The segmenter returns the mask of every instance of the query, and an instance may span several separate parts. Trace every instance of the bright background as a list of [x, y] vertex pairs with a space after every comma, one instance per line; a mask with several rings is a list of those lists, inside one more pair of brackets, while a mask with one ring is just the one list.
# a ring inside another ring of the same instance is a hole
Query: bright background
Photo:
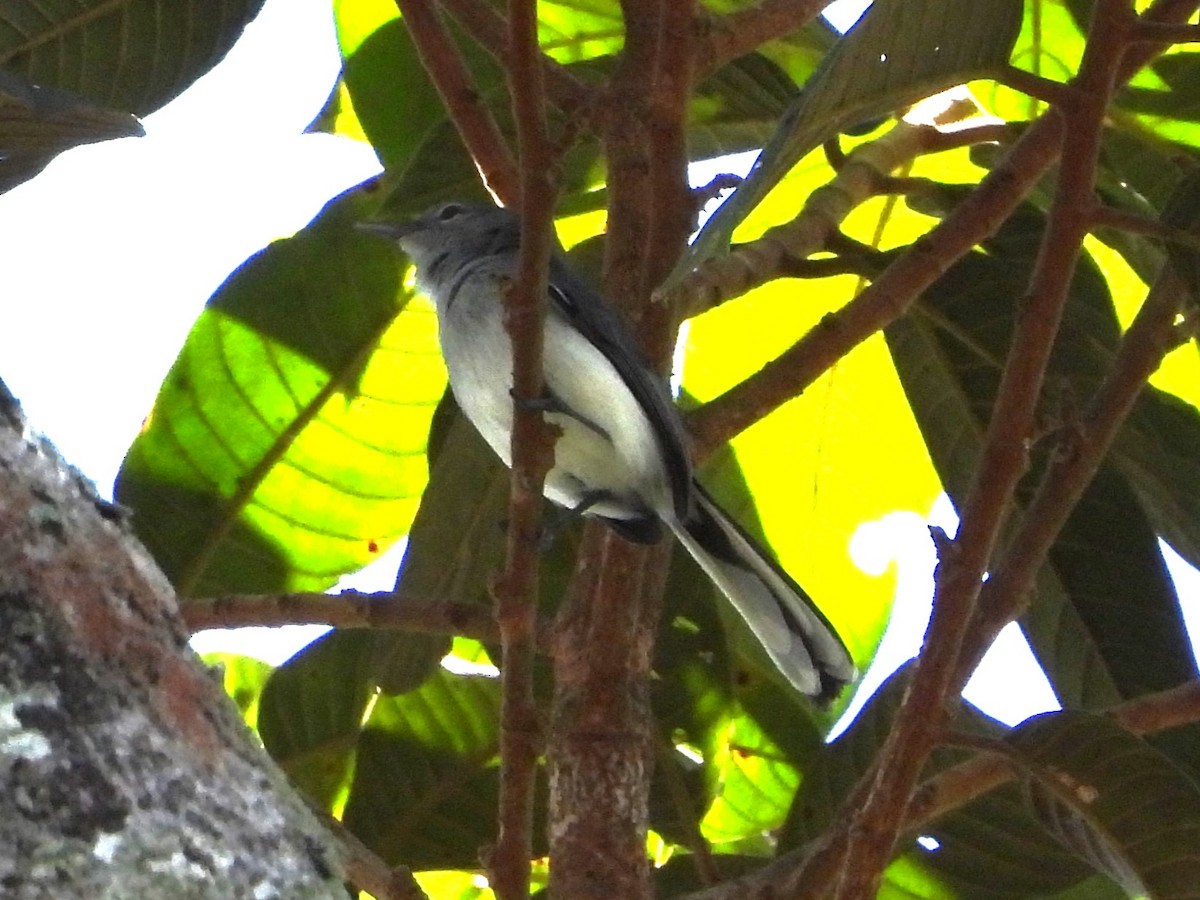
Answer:
[[[339, 71], [329, 0], [270, 0], [224, 61], [171, 104], [144, 120], [146, 136], [75, 149], [61, 155], [40, 176], [0, 197], [0, 245], [5, 249], [3, 328], [0, 332], [0, 375], [22, 403], [32, 423], [109, 496], [125, 450], [139, 429], [161, 382], [205, 300], [237, 265], [268, 243], [302, 228], [329, 198], [380, 170], [370, 147], [342, 137], [302, 133], [327, 99]], [[957, 520], [944, 497], [932, 510], [900, 511], [862, 527], [848, 549], [867, 572], [880, 573], [895, 563], [900, 577], [897, 610], [875, 665], [865, 678], [858, 696], [864, 698], [897, 666], [916, 652], [928, 617], [935, 557], [926, 526], [931, 522], [953, 532]], [[1018, 630], [1009, 626], [964, 694], [988, 713], [1009, 723], [1058, 705]], [[199, 649], [239, 652], [278, 664], [324, 628], [290, 627], [203, 633], [192, 642]], [[1200, 620], [1200, 576], [1167, 551], [1193, 635]], [[350, 581], [364, 590], [391, 588], [401, 549]], [[856, 17], [865, 0], [843, 0], [840, 26]], [[733, 169], [734, 160], [723, 160], [721, 171]]]

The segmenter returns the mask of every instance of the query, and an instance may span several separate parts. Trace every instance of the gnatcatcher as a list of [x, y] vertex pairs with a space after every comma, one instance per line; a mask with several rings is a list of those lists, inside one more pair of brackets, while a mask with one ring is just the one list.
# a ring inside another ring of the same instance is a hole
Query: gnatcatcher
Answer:
[[[561, 430], [554, 451], [554, 464], [545, 481], [545, 495], [560, 506], [603, 518], [626, 539], [652, 543], [666, 525], [726, 596], [791, 683], [801, 692], [827, 703], [855, 676], [855, 666], [840, 637], [804, 591], [720, 508], [694, 478], [682, 424], [666, 383], [644, 359], [633, 337], [615, 311], [556, 255], [550, 262], [544, 348], [545, 418]], [[511, 465], [510, 444], [513, 412], [511, 342], [504, 326], [503, 293], [516, 275], [520, 222], [512, 212], [490, 206], [455, 202], [441, 205], [412, 221], [397, 225], [369, 222], [364, 229], [395, 239], [417, 268], [417, 286], [436, 303], [441, 344], [453, 393], [460, 408], [506, 465]]]

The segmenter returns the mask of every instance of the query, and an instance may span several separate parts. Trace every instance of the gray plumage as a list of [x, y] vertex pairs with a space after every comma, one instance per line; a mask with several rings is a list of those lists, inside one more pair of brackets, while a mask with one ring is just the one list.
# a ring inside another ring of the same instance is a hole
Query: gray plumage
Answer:
[[[664, 523], [726, 596], [791, 683], [801, 692], [827, 702], [855, 677], [854, 664], [836, 632], [802, 589], [718, 506], [693, 477], [681, 421], [665, 383], [642, 357], [632, 336], [615, 311], [556, 255], [550, 263], [544, 356], [547, 419], [561, 429], [544, 493], [557, 504], [603, 518], [628, 540], [655, 541]], [[436, 303], [440, 338], [453, 392], [461, 409], [505, 463], [510, 464], [512, 348], [503, 323], [503, 289], [516, 275], [520, 223], [512, 212], [479, 204], [449, 203], [401, 225], [371, 224], [367, 229], [394, 238], [416, 266], [418, 287]]]

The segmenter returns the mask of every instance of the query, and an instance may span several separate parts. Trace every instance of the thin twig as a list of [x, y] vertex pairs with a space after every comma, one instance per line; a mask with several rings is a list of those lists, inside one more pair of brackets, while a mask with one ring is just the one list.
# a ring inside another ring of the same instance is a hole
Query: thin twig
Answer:
[[347, 880], [357, 888], [368, 893], [377, 900], [429, 900], [428, 896], [417, 883], [410, 869], [404, 866], [390, 866], [341, 823], [328, 814], [327, 810], [321, 809], [311, 802], [310, 807], [333, 836], [337, 843]]
[[704, 811], [696, 809], [682, 773], [679, 753], [669, 740], [660, 734], [657, 740], [657, 774], [661, 777], [684, 834], [684, 844], [690, 852], [698, 878], [704, 885], [714, 885], [720, 882], [720, 874], [714, 860], [710, 845], [699, 828]]
[[192, 633], [203, 629], [318, 624], [342, 628], [388, 629], [432, 634], [461, 635], [484, 641], [494, 640], [499, 636], [493, 612], [485, 607], [470, 604], [434, 601], [390, 592], [368, 593], [346, 591], [336, 594], [310, 592], [264, 595], [225, 595], [209, 598], [189, 599], [181, 605], [181, 614]]
[[515, 205], [519, 197], [519, 181], [516, 166], [502, 134], [478, 91], [457, 47], [446, 31], [431, 0], [395, 0], [413, 40], [422, 63], [444, 103], [449, 115], [477, 166], [488, 189], [506, 205]]
[[828, 0], [762, 0], [758, 5], [706, 21], [704, 33], [695, 48], [696, 78], [702, 80], [725, 64], [758, 48], [764, 43], [798, 31], [818, 16], [828, 4]]
[[982, 590], [978, 619], [959, 663], [958, 681], [965, 681], [1003, 626], [1023, 613], [1037, 574], [1069, 516], [1093, 478], [1119, 430], [1150, 377], [1174, 343], [1174, 321], [1183, 301], [1183, 288], [1169, 267], [1155, 284], [1123, 338], [1112, 368], [1077, 426], [1064, 433], [1065, 444], [1059, 447], [1023, 517], [1021, 526]]
[[1143, 21], [1139, 23], [1135, 31], [1135, 40], [1141, 42], [1147, 42], [1155, 44], [1176, 44], [1200, 42], [1200, 25], [1192, 24], [1180, 24]]
[[[1012, 779], [1013, 774], [1005, 759], [986, 752], [933, 775], [920, 786], [908, 811], [903, 830], [913, 836], [937, 820]], [[1172, 688], [1126, 701], [1107, 712], [1115, 721], [1135, 734], [1153, 734], [1200, 721], [1200, 681], [1190, 681]]]
[[1067, 95], [1067, 85], [1026, 71], [1009, 65], [998, 74], [997, 80], [1009, 87], [1049, 104], [1061, 104]]
[[1024, 126], [1007, 123], [988, 123], [945, 131], [936, 129], [925, 138], [924, 154], [932, 154], [985, 143], [1006, 143], [1018, 137]]
[[[510, 61], [509, 46], [509, 23], [501, 12], [491, 5], [474, 0], [439, 0], [441, 6], [486, 51], [507, 69]], [[538, 58], [548, 100], [566, 114], [573, 115], [588, 107], [592, 101], [593, 89], [577, 78], [564, 66], [539, 52]]]
[[541, 501], [545, 477], [553, 464], [554, 431], [531, 401], [544, 397], [543, 351], [547, 277], [553, 235], [554, 163], [546, 133], [543, 86], [535, 0], [509, 0], [509, 79], [519, 148], [521, 232], [516, 280], [505, 295], [506, 329], [512, 342], [514, 411], [512, 442], [512, 472], [505, 571], [495, 586], [497, 618], [501, 634], [502, 656], [501, 759], [498, 838], [488, 860], [492, 886], [500, 900], [521, 900], [529, 895], [532, 853], [534, 787], [542, 741], [533, 685], [536, 639]]
[[1200, 251], [1200, 236], [1174, 227], [1156, 219], [1149, 218], [1140, 214], [1110, 207], [1098, 205], [1091, 210], [1093, 228], [1106, 227], [1114, 228], [1191, 248]]

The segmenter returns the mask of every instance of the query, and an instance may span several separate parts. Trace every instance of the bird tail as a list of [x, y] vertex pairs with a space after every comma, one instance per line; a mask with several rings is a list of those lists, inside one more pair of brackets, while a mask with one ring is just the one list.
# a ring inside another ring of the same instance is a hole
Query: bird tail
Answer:
[[672, 529], [690, 554], [726, 596], [782, 672], [798, 690], [822, 703], [832, 700], [845, 684], [857, 677], [854, 663], [836, 631], [810, 598], [713, 500], [698, 482], [694, 482], [694, 508], [686, 521], [672, 523]]

